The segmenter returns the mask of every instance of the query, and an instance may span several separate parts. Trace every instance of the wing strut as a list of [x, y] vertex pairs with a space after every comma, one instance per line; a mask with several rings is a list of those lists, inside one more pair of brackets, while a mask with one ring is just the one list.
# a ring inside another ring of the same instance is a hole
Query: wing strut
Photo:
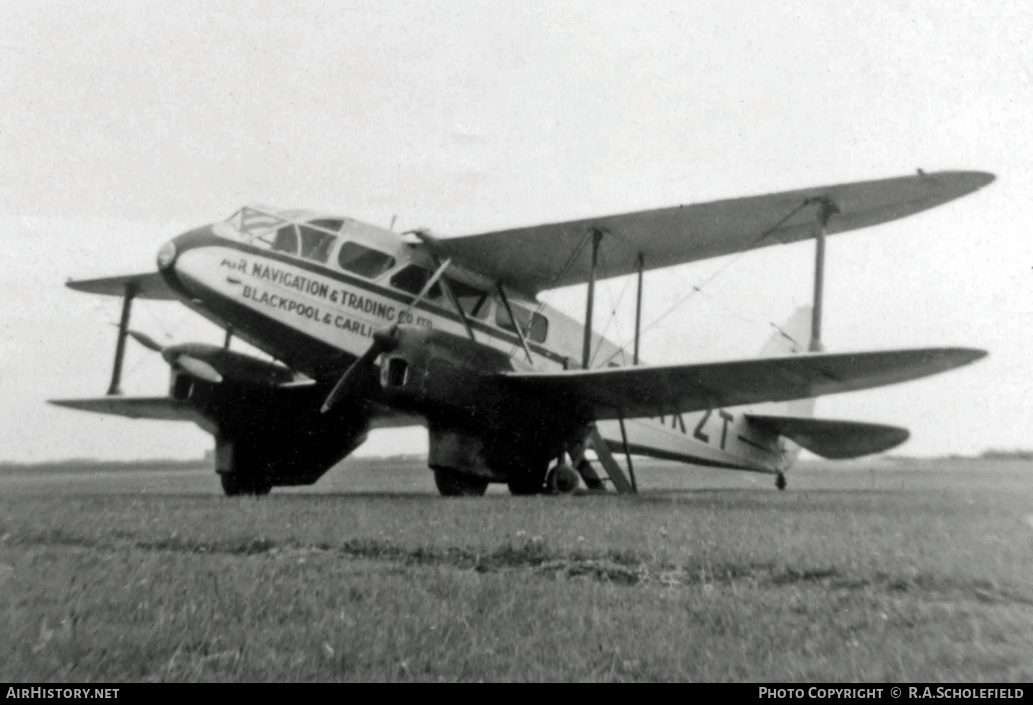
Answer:
[[592, 328], [594, 308], [595, 275], [597, 266], [599, 246], [603, 235], [603, 230], [592, 228], [592, 250], [588, 284], [584, 330], [583, 345], [582, 368], [588, 370], [590, 361]]
[[643, 287], [644, 257], [643, 253], [639, 252], [637, 258], [637, 278], [636, 301], [635, 330], [634, 336], [633, 365], [638, 365], [639, 361], [640, 344], [641, 324], [642, 295]]
[[[624, 449], [632, 479], [630, 483], [599, 433], [597, 426], [593, 424], [586, 441], [596, 452], [598, 459], [619, 493], [637, 493], [637, 486], [634, 479], [634, 474], [629, 447], [624, 434]], [[584, 328], [582, 369], [589, 370], [591, 355], [592, 323], [594, 311], [594, 300], [596, 271], [598, 264], [599, 249], [604, 233], [601, 229], [591, 228], [592, 243]], [[641, 302], [642, 269], [644, 258], [640, 252], [637, 259], [639, 276], [638, 309], [636, 316], [635, 360], [637, 364], [639, 335], [639, 317]], [[584, 443], [581, 450], [582, 458], [574, 464], [580, 471], [583, 461]], [[625, 433], [623, 415], [619, 417], [622, 434]], [[585, 477], [587, 485], [590, 478]]]
[[[476, 338], [468, 317], [459, 302], [446, 278], [441, 277], [441, 286], [457, 312], [463, 324], [470, 339], [476, 343]], [[427, 247], [436, 268], [441, 268], [441, 260], [438, 254], [440, 248], [438, 240], [425, 230], [417, 229], [410, 232], [423, 242]], [[391, 230], [393, 228], [396, 215], [392, 219]]]
[[138, 284], [132, 280], [126, 284], [117, 340], [111, 380], [107, 395], [121, 395], [120, 383], [121, 379], [126, 340], [131, 312], [132, 302], [138, 291]]
[[[457, 312], [464, 326], [470, 340], [476, 342], [476, 338], [472, 327], [465, 311], [460, 304], [459, 300], [456, 296], [449, 283], [447, 278], [443, 277], [440, 280], [441, 286], [453, 306]], [[436, 266], [441, 267], [440, 258], [436, 255], [431, 255]]]
[[521, 328], [521, 324], [515, 316], [501, 283], [496, 283], [496, 289], [509, 317], [512, 322], [519, 341], [529, 362], [533, 367], [534, 361]]
[[[636, 306], [634, 341], [633, 366], [637, 366], [639, 362], [641, 311], [643, 284], [644, 254], [640, 251], [637, 256], [637, 273]], [[637, 486], [632, 459], [628, 442], [624, 417], [621, 413], [619, 420], [623, 446], [631, 482], [632, 491], [637, 493]]]
[[815, 228], [816, 251], [815, 258], [814, 290], [812, 312], [811, 337], [808, 349], [812, 352], [821, 352], [825, 349], [821, 341], [825, 248], [827, 228], [830, 217], [841, 212], [840, 208], [828, 197], [820, 196], [807, 199], [807, 203], [817, 205], [817, 218]]

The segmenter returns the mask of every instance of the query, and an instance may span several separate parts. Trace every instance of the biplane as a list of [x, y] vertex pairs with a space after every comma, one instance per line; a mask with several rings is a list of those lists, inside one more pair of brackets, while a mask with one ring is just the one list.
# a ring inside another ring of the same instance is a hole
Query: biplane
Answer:
[[[364, 442], [370, 429], [422, 425], [429, 433], [428, 465], [443, 496], [482, 495], [490, 483], [505, 483], [515, 495], [590, 489], [635, 492], [634, 455], [773, 475], [780, 490], [800, 448], [826, 458], [852, 458], [885, 451], [907, 440], [908, 430], [886, 425], [813, 417], [814, 398], [908, 381], [972, 363], [986, 354], [982, 350], [946, 347], [847, 353], [827, 353], [820, 339], [826, 236], [876, 225], [937, 206], [990, 184], [993, 174], [970, 171], [919, 173], [915, 175], [814, 188], [451, 237], [420, 230], [401, 234], [344, 216], [247, 206], [225, 220], [180, 234], [159, 248], [155, 272], [75, 281], [67, 285], [78, 291], [123, 298], [110, 388], [104, 397], [52, 401], [60, 406], [137, 418], [192, 421], [215, 437], [215, 467], [226, 495], [262, 495], [279, 486], [310, 485]], [[778, 330], [758, 358], [651, 366], [639, 360], [642, 289], [646, 272], [708, 258], [814, 239], [814, 300]], [[136, 299], [176, 300], [227, 331], [223, 346], [191, 343], [164, 345], [130, 328], [131, 306]], [[592, 330], [596, 282], [605, 277], [635, 276], [638, 290], [633, 349], [627, 350]], [[166, 395], [128, 398], [119, 392], [126, 338], [159, 352], [171, 367]], [[587, 286], [585, 317], [580, 321], [542, 303], [542, 292], [578, 284]], [[271, 357], [270, 361], [230, 348], [235, 336]]]

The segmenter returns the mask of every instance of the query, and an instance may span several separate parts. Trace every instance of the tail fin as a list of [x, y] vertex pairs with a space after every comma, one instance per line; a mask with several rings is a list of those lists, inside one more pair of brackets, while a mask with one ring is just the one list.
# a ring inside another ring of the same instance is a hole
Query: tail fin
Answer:
[[761, 350], [759, 357], [778, 357], [793, 354], [807, 352], [811, 333], [810, 329], [812, 310], [811, 306], [802, 306], [795, 310], [791, 316], [782, 324], [768, 340]]
[[[802, 447], [821, 457], [833, 459], [848, 459], [886, 451], [908, 440], [909, 432], [905, 429], [887, 425], [813, 418], [815, 399], [810, 398], [759, 405], [747, 415], [750, 422], [786, 437], [795, 444], [787, 449], [786, 458], [791, 464]], [[760, 357], [774, 357], [810, 352], [812, 307], [804, 306], [797, 309], [770, 338], [760, 352]]]
[[[811, 306], [801, 306], [795, 310], [783, 324], [779, 326], [761, 349], [759, 357], [778, 357], [808, 352], [811, 335], [811, 322], [812, 310]], [[815, 400], [811, 398], [763, 405], [764, 412], [788, 415], [798, 417], [813, 417]]]

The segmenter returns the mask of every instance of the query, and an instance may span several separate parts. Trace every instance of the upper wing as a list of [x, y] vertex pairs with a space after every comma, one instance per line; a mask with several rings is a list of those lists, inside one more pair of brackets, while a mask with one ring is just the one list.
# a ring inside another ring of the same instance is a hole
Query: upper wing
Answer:
[[141, 274], [118, 276], [86, 280], [68, 281], [66, 285], [75, 290], [99, 294], [119, 296], [125, 296], [128, 288], [132, 288], [134, 297], [139, 298], [161, 300], [175, 300], [176, 296], [158, 272]]
[[457, 263], [530, 295], [546, 289], [587, 282], [591, 266], [591, 247], [580, 247], [590, 229], [604, 231], [599, 253], [606, 269], [597, 271], [598, 279], [636, 272], [641, 253], [644, 269], [655, 269], [812, 237], [816, 210], [814, 206], [803, 207], [808, 198], [830, 198], [841, 211], [830, 219], [827, 232], [833, 234], [875, 225], [928, 209], [975, 191], [995, 180], [993, 175], [981, 172], [923, 172], [913, 176], [829, 186], [533, 226], [439, 240], [435, 245]]
[[910, 350], [838, 354], [808, 354], [727, 362], [654, 367], [632, 367], [566, 371], [547, 373], [506, 373], [503, 378], [519, 392], [555, 399], [597, 419], [646, 417], [724, 407], [811, 397], [870, 388], [911, 380], [962, 366], [984, 357], [985, 351], [962, 348], [932, 348]]

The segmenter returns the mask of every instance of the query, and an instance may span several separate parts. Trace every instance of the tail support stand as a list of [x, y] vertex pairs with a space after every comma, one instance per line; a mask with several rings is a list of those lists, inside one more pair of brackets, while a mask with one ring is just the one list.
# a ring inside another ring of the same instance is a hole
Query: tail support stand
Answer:
[[601, 465], [608, 475], [618, 493], [623, 494], [632, 494], [636, 493], [635, 487], [627, 478], [614, 457], [606, 443], [602, 438], [597, 428], [593, 426], [587, 441], [595, 451]]
[[633, 492], [637, 494], [637, 486], [632, 459], [628, 442], [626, 429], [623, 414], [619, 418], [619, 423], [622, 437], [622, 441], [626, 459], [630, 480], [631, 487]]
[[589, 489], [602, 489], [602, 482], [584, 456], [586, 450], [590, 448], [595, 450], [599, 462], [606, 472], [618, 493], [623, 494], [636, 494], [636, 488], [627, 478], [594, 424], [586, 429], [587, 433], [583, 442], [575, 444], [571, 449], [571, 460], [574, 467], [582, 477]]

